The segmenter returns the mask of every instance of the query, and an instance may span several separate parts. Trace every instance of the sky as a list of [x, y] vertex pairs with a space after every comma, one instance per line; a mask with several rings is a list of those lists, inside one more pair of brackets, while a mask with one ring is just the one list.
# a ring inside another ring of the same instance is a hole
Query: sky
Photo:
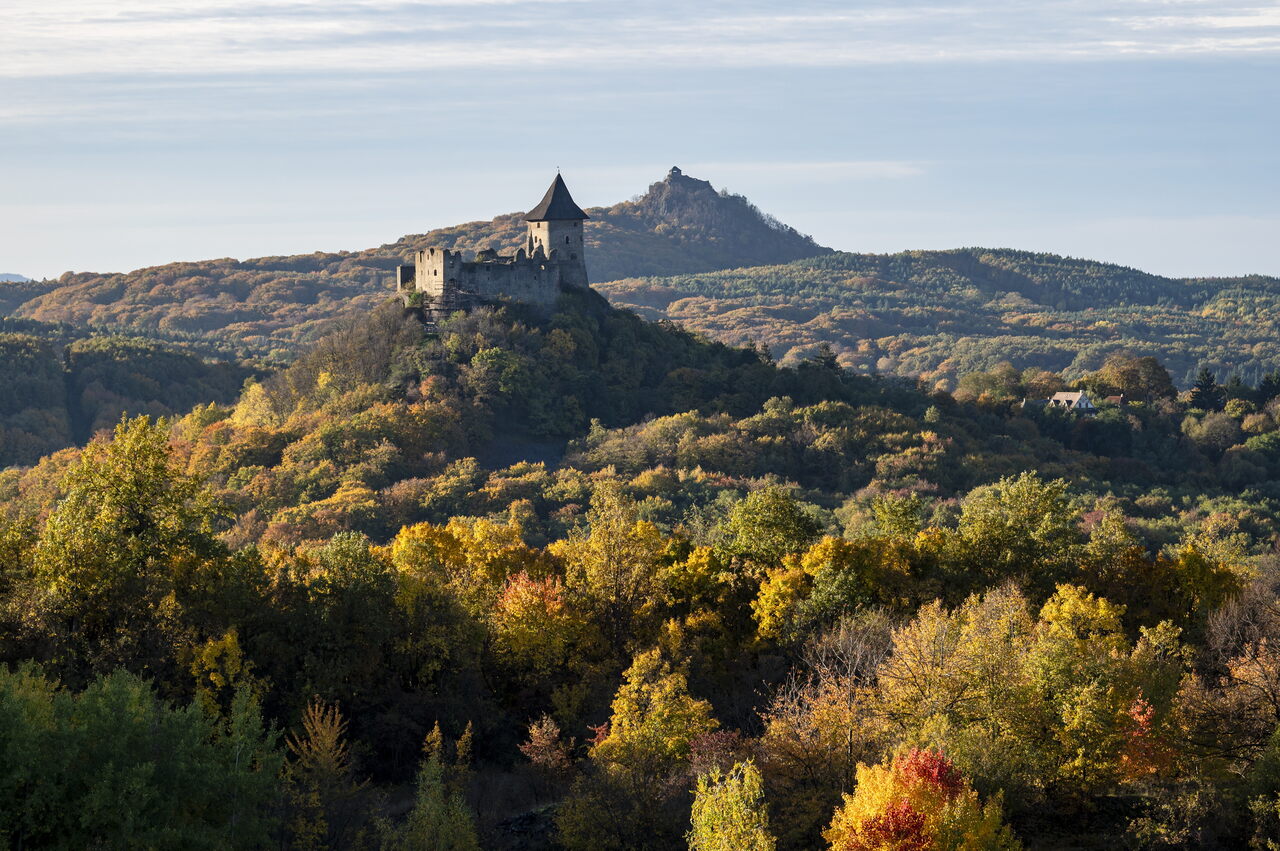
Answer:
[[0, 6], [0, 270], [40, 278], [72, 271], [121, 271], [173, 261], [363, 249], [428, 229], [530, 208], [559, 168], [582, 206], [607, 205], [641, 194], [673, 165], [736, 193], [827, 246], [864, 253], [971, 246], [1020, 248], [1116, 262], [1171, 276], [1280, 274], [1280, 2], [1184, 0], [981, 0], [962, 2], [790, 0], [537, 0], [5, 0]]

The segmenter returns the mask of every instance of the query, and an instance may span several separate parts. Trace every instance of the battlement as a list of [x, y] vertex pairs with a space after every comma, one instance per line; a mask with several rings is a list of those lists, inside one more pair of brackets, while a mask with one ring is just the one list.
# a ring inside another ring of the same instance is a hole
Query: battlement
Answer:
[[584, 251], [583, 223], [588, 217], [574, 202], [561, 178], [558, 174], [540, 204], [527, 214], [528, 230], [526, 245], [511, 255], [501, 255], [492, 249], [481, 250], [470, 260], [464, 259], [462, 252], [440, 247], [432, 247], [415, 252], [412, 264], [397, 267], [397, 290], [407, 307], [419, 308], [429, 315], [438, 315], [484, 303], [509, 300], [551, 308], [564, 290], [588, 288]]

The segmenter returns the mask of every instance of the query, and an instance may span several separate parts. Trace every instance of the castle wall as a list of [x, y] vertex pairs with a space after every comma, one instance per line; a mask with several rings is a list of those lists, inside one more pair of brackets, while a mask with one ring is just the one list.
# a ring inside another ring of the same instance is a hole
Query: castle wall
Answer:
[[457, 271], [462, 258], [456, 253], [440, 248], [429, 248], [417, 252], [415, 267], [415, 290], [430, 299], [437, 299], [444, 294], [447, 280], [457, 277]]
[[415, 253], [415, 265], [398, 267], [398, 288], [407, 305], [411, 302], [413, 293], [420, 293], [425, 307], [442, 311], [467, 308], [477, 301], [495, 301], [503, 298], [548, 307], [554, 305], [562, 290], [562, 264], [541, 256], [527, 257], [521, 251], [517, 256], [475, 261], [463, 261], [461, 253], [439, 248], [430, 248]]
[[461, 253], [438, 247], [429, 248], [414, 253], [415, 264], [397, 267], [397, 289], [406, 304], [438, 316], [482, 302], [506, 299], [546, 307], [553, 306], [564, 289], [589, 289], [586, 270], [582, 219], [587, 217], [572, 201], [558, 176], [542, 204], [531, 213], [525, 247], [512, 257], [499, 256], [492, 250], [481, 251], [473, 261], [464, 261]]
[[560, 294], [560, 277], [558, 265], [535, 259], [503, 258], [497, 261], [466, 263], [459, 281], [461, 287], [483, 300], [507, 298], [517, 301], [547, 306], [553, 305]]

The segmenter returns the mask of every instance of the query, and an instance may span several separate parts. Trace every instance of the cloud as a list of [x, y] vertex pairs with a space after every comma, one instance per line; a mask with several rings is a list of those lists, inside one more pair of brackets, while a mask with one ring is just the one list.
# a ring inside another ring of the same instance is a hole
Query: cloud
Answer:
[[696, 4], [659, 0], [642, 5], [611, 0], [556, 0], [532, 3], [515, 0], [442, 0], [338, 2], [334, 0], [197, 0], [191, 3], [116, 0], [108, 7], [85, 0], [9, 0], [0, 29], [0, 77], [157, 73], [180, 74], [292, 72], [410, 72], [443, 69], [573, 67], [642, 67], [656, 63], [693, 67], [798, 67], [933, 62], [1072, 59], [1201, 54], [1227, 55], [1280, 53], [1280, 7], [1273, 3], [1174, 2], [1079, 0], [978, 0], [966, 3], [871, 2], [855, 9], [822, 0], [799, 0], [781, 14], [774, 3], [717, 1]]

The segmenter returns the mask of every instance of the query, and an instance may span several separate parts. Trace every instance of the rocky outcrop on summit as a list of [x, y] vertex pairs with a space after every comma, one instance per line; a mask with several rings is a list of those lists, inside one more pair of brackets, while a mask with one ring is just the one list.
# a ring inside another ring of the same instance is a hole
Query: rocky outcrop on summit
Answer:
[[673, 168], [664, 180], [651, 184], [645, 196], [591, 213], [597, 220], [598, 240], [612, 249], [597, 260], [593, 257], [588, 261], [592, 280], [603, 282], [627, 277], [658, 276], [776, 264], [832, 253], [832, 249], [817, 244], [814, 240], [755, 208], [745, 197], [716, 191], [710, 182], [684, 175], [679, 168]]
[[[817, 244], [812, 238], [760, 211], [744, 197], [717, 191], [710, 182], [689, 176], [675, 166], [662, 181], [653, 182], [643, 196], [608, 207], [587, 208], [589, 218], [584, 227], [588, 278], [595, 283], [629, 278], [676, 275], [782, 263], [832, 253], [832, 249]], [[523, 213], [511, 213], [486, 222], [470, 223], [407, 237], [383, 249], [409, 255], [435, 245], [455, 250], [476, 251], [489, 248], [508, 255], [521, 247], [527, 237]]]

